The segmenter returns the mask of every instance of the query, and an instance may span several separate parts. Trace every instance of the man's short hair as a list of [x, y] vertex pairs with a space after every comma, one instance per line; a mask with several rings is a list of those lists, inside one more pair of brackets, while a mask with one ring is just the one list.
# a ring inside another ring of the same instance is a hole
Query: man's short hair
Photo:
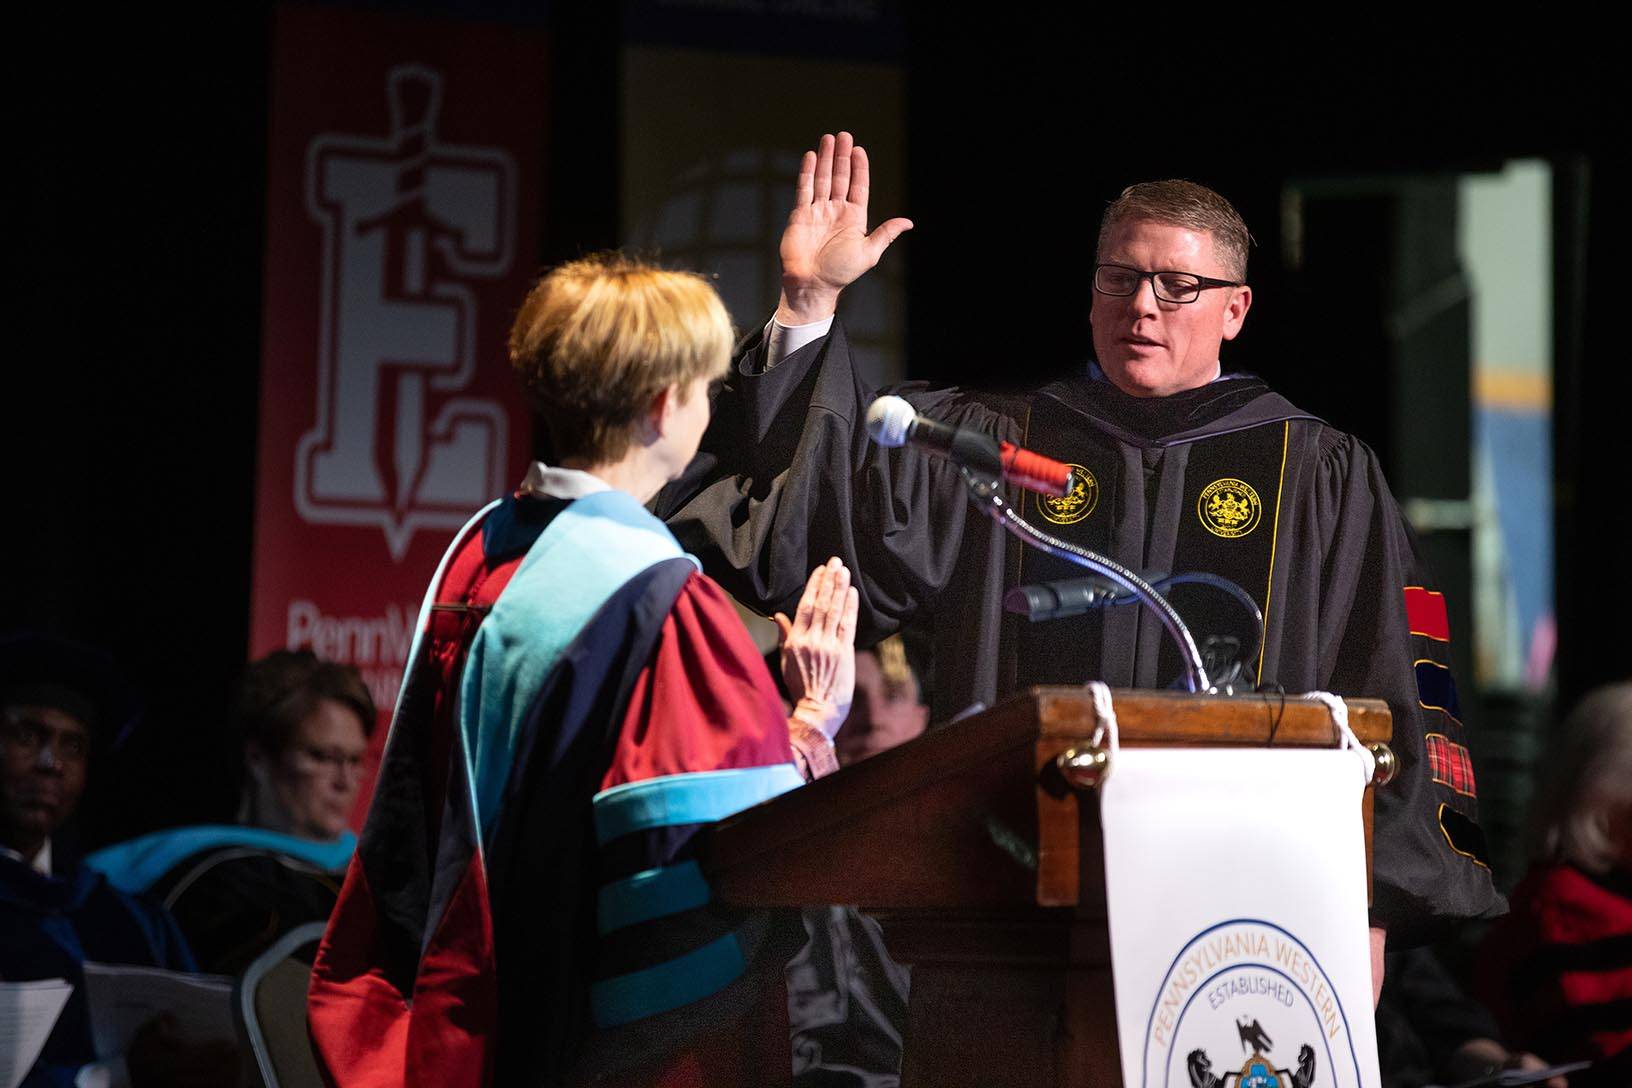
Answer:
[[638, 419], [660, 392], [672, 384], [684, 387], [699, 377], [718, 378], [727, 370], [733, 336], [729, 315], [713, 286], [699, 274], [668, 270], [620, 253], [603, 253], [572, 261], [549, 272], [531, 289], [511, 327], [509, 355], [534, 407], [548, 425], [557, 458], [577, 456], [598, 464], [618, 459], [628, 450]]
[[909, 698], [916, 702], [919, 695], [917, 680], [906, 654], [905, 643], [898, 633], [886, 638], [871, 648], [878, 662], [884, 694], [890, 700]]
[[1102, 252], [1112, 230], [1121, 223], [1143, 221], [1209, 233], [1213, 239], [1215, 251], [1224, 265], [1229, 278], [1245, 283], [1250, 235], [1242, 217], [1225, 198], [1205, 186], [1181, 179], [1137, 183], [1128, 187], [1108, 207], [1103, 216], [1095, 253]]
[[376, 723], [376, 710], [368, 688], [354, 666], [321, 660], [309, 650], [277, 650], [249, 665], [240, 684], [234, 715], [242, 741], [255, 744], [264, 754], [276, 756], [287, 748], [300, 724], [315, 711], [321, 699], [330, 699], [347, 707], [359, 717], [365, 737], [372, 734]]

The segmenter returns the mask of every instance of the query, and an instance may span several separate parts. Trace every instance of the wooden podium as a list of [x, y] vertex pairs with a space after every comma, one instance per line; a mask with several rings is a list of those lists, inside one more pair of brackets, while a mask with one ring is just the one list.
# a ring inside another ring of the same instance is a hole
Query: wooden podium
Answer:
[[[726, 902], [759, 908], [852, 903], [879, 919], [893, 958], [913, 966], [902, 1078], [903, 1087], [1113, 1086], [1121, 1083], [1108, 943], [1098, 793], [1090, 784], [1098, 717], [1086, 688], [1034, 688], [979, 715], [945, 727], [715, 825], [702, 855], [717, 894]], [[1276, 696], [1213, 697], [1150, 691], [1116, 691], [1112, 697], [1122, 746], [1337, 746], [1341, 740], [1323, 704]], [[1379, 700], [1348, 700], [1350, 727], [1366, 745], [1386, 744], [1391, 735], [1389, 710]], [[1371, 844], [1371, 793], [1363, 800], [1368, 870]], [[1384, 781], [1392, 756], [1379, 759]]]

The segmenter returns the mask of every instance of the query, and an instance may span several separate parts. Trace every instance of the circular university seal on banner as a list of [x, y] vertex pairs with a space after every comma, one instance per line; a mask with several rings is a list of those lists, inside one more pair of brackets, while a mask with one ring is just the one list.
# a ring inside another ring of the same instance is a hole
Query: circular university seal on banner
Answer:
[[1157, 991], [1145, 1028], [1141, 1088], [1361, 1088], [1360, 1066], [1351, 1037], [1347, 1016], [1333, 984], [1308, 948], [1290, 932], [1272, 923], [1252, 918], [1219, 923], [1193, 937], [1175, 956]]
[[1067, 463], [1072, 470], [1072, 488], [1068, 494], [1060, 497], [1037, 494], [1036, 499], [1039, 512], [1045, 519], [1056, 524], [1072, 524], [1086, 518], [1097, 506], [1100, 490], [1094, 475], [1084, 466], [1073, 463]]
[[1256, 490], [1243, 481], [1233, 478], [1224, 478], [1215, 481], [1203, 489], [1198, 500], [1198, 515], [1203, 525], [1215, 535], [1224, 538], [1236, 538], [1245, 536], [1256, 528], [1261, 518], [1262, 506]]

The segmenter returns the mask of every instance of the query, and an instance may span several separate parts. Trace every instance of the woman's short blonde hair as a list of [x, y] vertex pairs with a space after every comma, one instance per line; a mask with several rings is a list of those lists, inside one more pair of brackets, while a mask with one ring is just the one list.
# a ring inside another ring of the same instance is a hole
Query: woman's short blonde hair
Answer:
[[673, 384], [684, 388], [701, 376], [711, 380], [725, 375], [733, 338], [729, 314], [711, 283], [696, 273], [666, 270], [641, 259], [610, 251], [563, 264], [543, 276], [525, 298], [510, 332], [509, 355], [533, 405], [549, 428], [556, 458], [572, 457], [602, 463], [618, 459], [627, 451], [641, 415], [661, 391]]

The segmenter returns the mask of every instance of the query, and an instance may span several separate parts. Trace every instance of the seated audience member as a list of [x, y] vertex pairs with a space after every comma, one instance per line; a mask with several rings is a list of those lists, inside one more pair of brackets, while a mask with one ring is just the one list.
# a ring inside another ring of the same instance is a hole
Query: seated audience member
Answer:
[[895, 1088], [899, 1083], [910, 990], [910, 969], [890, 958], [879, 923], [850, 906], [812, 906], [800, 912], [807, 938], [804, 948], [788, 963], [785, 971], [793, 1064], [792, 1088], [832, 1088], [836, 1086]]
[[[1487, 1077], [1500, 1070], [1536, 1071], [1549, 1064], [1535, 1054], [1511, 1052], [1500, 1040], [1500, 1032], [1490, 1012], [1466, 993], [1429, 948], [1412, 948], [1388, 953], [1380, 1002], [1376, 1012], [1379, 1059], [1383, 1088], [1422, 1088], [1431, 1084], [1454, 1085]], [[1544, 1088], [1566, 1088], [1566, 1079], [1560, 1075], [1544, 1082]]]
[[243, 746], [244, 785], [238, 825], [207, 825], [168, 829], [102, 850], [86, 859], [123, 890], [147, 892], [171, 911], [204, 971], [237, 974], [288, 930], [306, 922], [327, 920], [357, 840], [345, 824], [359, 791], [363, 760], [375, 721], [374, 703], [358, 672], [350, 666], [320, 660], [308, 651], [277, 651], [250, 665], [241, 683], [234, 718]]
[[1511, 914], [1491, 930], [1476, 968], [1477, 991], [1496, 1014], [1509, 1039], [1554, 1061], [1595, 1060], [1593, 1072], [1570, 1077], [1570, 1084], [1632, 1085], [1632, 848], [1632, 683], [1618, 683], [1591, 692], [1569, 716], [1548, 758], [1549, 774], [1533, 813], [1532, 868], [1511, 895]]
[[[801, 916], [809, 940], [786, 969], [793, 1048], [793, 1088], [819, 1088], [840, 1083], [883, 1087], [898, 1085], [910, 985], [910, 970], [890, 958], [877, 922], [850, 906], [806, 907]], [[899, 634], [855, 654], [855, 691], [850, 711], [834, 740], [840, 766], [848, 766], [919, 736], [925, 729], [929, 709], [919, 701], [919, 687]]]
[[908, 661], [902, 639], [896, 634], [856, 654], [855, 696], [849, 714], [834, 740], [840, 766], [846, 766], [920, 736], [926, 728], [929, 710], [920, 700], [919, 683]]
[[309, 651], [276, 651], [251, 665], [241, 685], [235, 717], [244, 743], [244, 762], [247, 781], [238, 822], [277, 831], [308, 841], [331, 842], [351, 837], [346, 824], [357, 796], [364, 757], [376, 722], [376, 707], [359, 673], [353, 666], [320, 660]]
[[558, 464], [533, 464], [518, 489], [480, 513], [456, 538], [430, 591], [426, 622], [410, 659], [366, 826], [314, 966], [308, 1005], [310, 1030], [328, 1082], [335, 1085], [640, 1084], [758, 1084], [786, 1080], [791, 1063], [784, 967], [805, 935], [793, 918], [738, 910], [714, 901], [693, 850], [696, 829], [835, 768], [831, 739], [851, 700], [857, 593], [837, 559], [817, 567], [783, 633], [791, 715], [731, 603], [644, 505], [693, 458], [710, 413], [709, 387], [727, 368], [733, 332], [724, 305], [706, 280], [612, 254], [573, 261], [545, 275], [522, 304], [511, 333], [511, 359], [549, 431]]
[[170, 917], [159, 907], [122, 892], [61, 849], [61, 834], [82, 799], [96, 753], [110, 746], [131, 714], [131, 699], [110, 661], [86, 647], [43, 637], [22, 636], [0, 642], [0, 977], [10, 981], [63, 978], [75, 988], [24, 1085], [28, 1088], [76, 1085], [217, 1085], [231, 1082], [237, 1064], [231, 1045], [182, 1045], [161, 1019], [145, 1026], [126, 1055], [96, 1060], [82, 965], [93, 962], [193, 970], [192, 956]]

